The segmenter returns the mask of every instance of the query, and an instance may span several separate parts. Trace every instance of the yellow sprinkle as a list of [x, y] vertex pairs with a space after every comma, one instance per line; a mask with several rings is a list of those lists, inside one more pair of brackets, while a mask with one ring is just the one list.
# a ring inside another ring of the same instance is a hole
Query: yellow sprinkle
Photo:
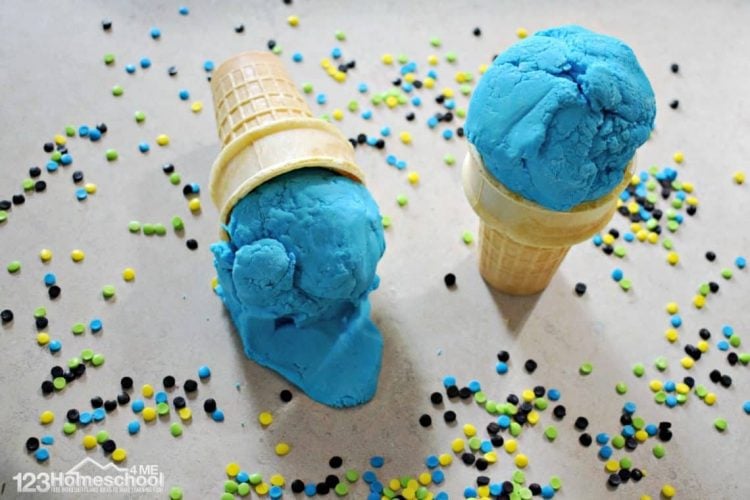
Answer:
[[736, 184], [740, 185], [744, 183], [746, 179], [746, 176], [744, 172], [740, 171], [736, 171], [733, 175], [733, 179]]
[[494, 451], [492, 451], [487, 453], [483, 456], [488, 463], [496, 463], [498, 459], [497, 453]]
[[98, 444], [95, 436], [91, 435], [85, 435], [82, 440], [82, 444], [85, 449], [89, 450], [95, 448]]
[[451, 464], [453, 460], [453, 458], [450, 454], [444, 453], [440, 455], [439, 454], [438, 460], [441, 466], [447, 466]]
[[331, 67], [332, 65], [331, 60], [327, 58], [323, 58], [321, 61], [321, 67], [325, 69], [327, 69]]
[[646, 441], [649, 437], [648, 433], [645, 430], [641, 429], [637, 431], [636, 432], [634, 436], [637, 441], [642, 443]]
[[341, 71], [337, 70], [333, 75], [334, 79], [338, 82], [343, 82], [346, 80], [347, 74]]
[[50, 340], [50, 337], [48, 333], [44, 332], [40, 332], [39, 334], [38, 332], [36, 339], [38, 344], [43, 346], [48, 344]]
[[654, 232], [649, 232], [647, 236], [647, 241], [652, 244], [656, 244], [658, 242], [659, 238], [659, 234], [658, 234]]
[[675, 488], [669, 484], [665, 484], [662, 488], [661, 490], [661, 494], [666, 498], [672, 498], [675, 496], [676, 492]]
[[511, 454], [515, 452], [517, 448], [517, 444], [516, 440], [513, 439], [509, 439], [504, 442], [504, 447], [505, 451], [509, 454]]
[[665, 338], [671, 343], [673, 343], [679, 339], [679, 334], [677, 330], [673, 328], [672, 328], [665, 330]]
[[191, 104], [191, 110], [195, 113], [201, 112], [203, 108], [203, 104], [202, 101], [196, 101]]
[[389, 485], [389, 489], [396, 491], [400, 490], [401, 486], [401, 484], [399, 480], [394, 478], [395, 479], [390, 480]]
[[465, 447], [465, 443], [463, 439], [459, 438], [457, 438], [452, 441], [451, 448], [454, 453], [458, 453], [463, 452]]
[[419, 183], [420, 179], [419, 173], [415, 172], [410, 172], [407, 176], [408, 182], [414, 185], [418, 183]]
[[627, 206], [629, 213], [634, 214], [639, 213], [640, 209], [639, 205], [635, 202], [629, 202]]
[[686, 384], [682, 382], [676, 384], [676, 392], [679, 394], [688, 394], [690, 390], [690, 387]]
[[681, 364], [685, 369], [689, 369], [693, 367], [694, 365], [694, 360], [692, 357], [686, 356], [681, 359]]
[[516, 35], [519, 39], [523, 39], [527, 37], [528, 36], [528, 32], [525, 28], [521, 27], [519, 27], [516, 31]]
[[528, 413], [527, 418], [528, 423], [531, 425], [535, 425], [537, 424], [540, 418], [540, 416], [538, 412], [534, 410], [532, 410], [532, 411]]
[[192, 416], [192, 410], [188, 407], [184, 407], [178, 410], [178, 414], [181, 420], [183, 421], [187, 421], [191, 420]]
[[154, 387], [149, 384], [144, 384], [141, 389], [142, 395], [147, 398], [151, 398], [153, 396], [154, 392]]
[[170, 140], [169, 136], [165, 134], [161, 134], [157, 136], [156, 141], [159, 146], [165, 146], [169, 144]]
[[415, 74], [410, 72], [403, 76], [404, 81], [409, 82], [407, 83], [412, 83], [416, 80], [416, 76]]
[[652, 500], [652, 497], [649, 495], [642, 495], [640, 498], [640, 500]]
[[85, 257], [85, 253], [82, 250], [76, 249], [71, 252], [71, 259], [75, 262], [79, 262], [83, 261]]
[[418, 481], [421, 485], [426, 486], [430, 484], [431, 482], [431, 474], [428, 472], [422, 472], [418, 477]]
[[118, 462], [118, 463], [123, 461], [127, 458], [127, 454], [125, 450], [121, 448], [116, 448], [112, 453], [111, 457], [114, 462]]
[[394, 96], [388, 96], [385, 100], [386, 105], [390, 108], [392, 108], [398, 105], [398, 98]]
[[54, 413], [52, 411], [46, 410], [40, 414], [39, 419], [40, 423], [44, 425], [47, 425], [53, 422], [55, 417]]
[[692, 193], [694, 189], [694, 187], [692, 183], [690, 182], [683, 182], [682, 185], [682, 189], [687, 193]]
[[84, 185], [84, 189], [88, 194], [92, 194], [96, 193], [97, 189], [97, 188], [96, 184], [92, 183], [87, 183]]
[[199, 198], [193, 198], [189, 200], [188, 205], [189, 209], [193, 212], [197, 212], [201, 210], [201, 203]]
[[525, 389], [527, 390], [523, 390], [521, 395], [522, 399], [526, 402], [530, 402], [534, 400], [536, 396], [535, 395], [533, 391], [529, 389]]
[[455, 77], [455, 81], [460, 84], [464, 83], [466, 81], [465, 78], [464, 72], [460, 71], [456, 73]]
[[234, 477], [240, 472], [240, 468], [239, 464], [232, 462], [226, 465], [225, 471], [228, 477]]
[[427, 61], [429, 65], [434, 66], [438, 64], [439, 62], [439, 58], [437, 57], [438, 56], [433, 54], [428, 56]]
[[642, 227], [639, 223], [631, 223], [631, 227], [630, 225], [631, 230], [634, 234], [640, 231], [641, 231]]
[[515, 457], [514, 462], [516, 466], [517, 467], [521, 469], [525, 468], [528, 465], [529, 461], [527, 456], [523, 454], [520, 453]]
[[54, 142], [58, 145], [62, 145], [66, 144], [66, 140], [65, 136], [58, 134], [54, 136]]
[[717, 401], [717, 397], [715, 393], [711, 392], [707, 393], [703, 400], [706, 405], [712, 406]]
[[291, 450], [290, 445], [286, 443], [282, 442], [279, 442], [275, 447], [275, 451], [278, 456], [284, 456], [288, 454]]
[[690, 206], [696, 206], [700, 203], [699, 202], [697, 198], [693, 196], [690, 196], [685, 199], [686, 203]]
[[292, 15], [287, 18], [287, 20], [288, 24], [293, 27], [295, 27], [299, 25], [299, 17], [295, 15]]
[[679, 311], [679, 307], [677, 303], [673, 302], [669, 302], [666, 307], [666, 311], [671, 315], [675, 314]]
[[607, 245], [611, 245], [614, 243], [615, 239], [611, 234], [607, 233], [602, 238], [603, 243]]
[[280, 474], [275, 474], [270, 477], [269, 481], [273, 486], [277, 486], [281, 487], [284, 486], [285, 482], [285, 478]]
[[480, 74], [484, 74], [488, 68], [488, 66], [485, 62], [484, 64], [482, 64], [478, 67], [478, 71]]
[[157, 415], [156, 410], [152, 407], [146, 407], [142, 410], [142, 414], [144, 421], [148, 422], [153, 421], [156, 417]]
[[636, 233], [636, 237], [638, 240], [642, 242], [646, 240], [649, 232], [645, 229], [641, 229]]
[[135, 278], [135, 273], [134, 269], [130, 268], [127, 268], [123, 270], [122, 275], [123, 279], [127, 282], [133, 281]]
[[426, 77], [423, 81], [423, 86], [428, 89], [432, 89], [433, 88], [435, 84], [435, 80], [434, 79], [430, 77]]
[[489, 486], [484, 485], [486, 486], [477, 487], [477, 493], [480, 499], [484, 498], [488, 498], [490, 493]]
[[393, 63], [394, 59], [392, 55], [387, 53], [381, 56], [381, 60], [384, 64], [389, 65]]
[[463, 431], [466, 437], [472, 437], [476, 435], [477, 431], [476, 427], [474, 425], [470, 424], [465, 424], [463, 427]]
[[675, 265], [679, 262], [679, 256], [676, 252], [672, 251], [669, 251], [667, 255], [667, 261], [670, 265], [674, 266]]
[[694, 296], [693, 301], [694, 306], [698, 309], [702, 309], [705, 305], [706, 301], [706, 298], [702, 295], [699, 294]]
[[652, 391], [653, 392], [657, 392], [663, 389], [663, 383], [660, 381], [655, 379], [650, 381], [649, 386]]
[[218, 286], [219, 282], [218, 281], [218, 277], [216, 276], [214, 276], [211, 281], [211, 288], [214, 289]]
[[258, 420], [260, 424], [264, 427], [266, 427], [270, 425], [273, 421], [273, 417], [271, 413], [269, 412], [261, 412], [258, 416]]
[[263, 482], [262, 482], [255, 486], [255, 490], [258, 495], [265, 495], [269, 493], [270, 488], [267, 483]]
[[53, 255], [51, 250], [47, 249], [42, 249], [39, 254], [39, 256], [42, 262], [47, 262], [51, 260]]
[[703, 353], [707, 352], [709, 349], [709, 343], [704, 340], [700, 340], [696, 345], [699, 351]]
[[684, 153], [681, 151], [676, 151], [673, 155], [673, 161], [678, 164], [682, 164], [684, 161]]
[[619, 470], [619, 463], [617, 460], [611, 459], [605, 463], [605, 470], [609, 472], [615, 472]]
[[454, 90], [451, 88], [446, 87], [441, 92], [444, 97], [448, 98], [452, 98], [454, 95]]
[[407, 488], [414, 490], [418, 489], [419, 487], [419, 485], [417, 481], [413, 479], [409, 480], [407, 483], [406, 489]]
[[344, 114], [342, 110], [337, 108], [332, 111], [332, 116], [335, 120], [340, 121], [344, 118]]
[[401, 141], [405, 144], [410, 144], [412, 141], [412, 137], [410, 133], [405, 131], [399, 134], [399, 137]]

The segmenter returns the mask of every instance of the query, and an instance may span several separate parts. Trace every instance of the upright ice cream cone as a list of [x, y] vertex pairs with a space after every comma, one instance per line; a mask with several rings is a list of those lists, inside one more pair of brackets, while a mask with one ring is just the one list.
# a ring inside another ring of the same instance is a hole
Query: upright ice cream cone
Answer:
[[221, 223], [227, 223], [234, 205], [256, 187], [272, 178], [301, 168], [318, 167], [327, 168], [360, 182], [364, 181], [364, 174], [354, 162], [354, 152], [350, 143], [336, 127], [322, 120], [311, 117], [312, 113], [276, 55], [260, 52], [247, 52], [236, 55], [223, 63], [214, 71], [211, 83], [217, 127], [222, 149], [211, 170], [210, 189], [212, 200], [219, 210]]
[[499, 291], [514, 295], [529, 295], [544, 290], [572, 245], [589, 238], [606, 226], [615, 211], [617, 197], [631, 177], [634, 165], [632, 160], [626, 168], [622, 182], [608, 194], [594, 201], [583, 203], [566, 212], [549, 210], [508, 190], [487, 171], [481, 157], [472, 144], [464, 161], [462, 174], [465, 193], [469, 202], [480, 218], [479, 246], [480, 250], [480, 273], [491, 286]]

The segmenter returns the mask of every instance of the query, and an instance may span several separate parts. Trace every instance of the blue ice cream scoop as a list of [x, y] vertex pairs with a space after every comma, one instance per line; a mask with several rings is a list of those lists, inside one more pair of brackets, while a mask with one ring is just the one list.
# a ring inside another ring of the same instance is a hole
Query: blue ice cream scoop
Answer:
[[566, 211], [584, 202], [597, 199], [609, 193], [622, 181], [626, 166], [639, 146], [647, 140], [654, 124], [656, 110], [653, 89], [631, 49], [620, 40], [571, 25], [541, 31], [513, 45], [497, 57], [480, 80], [471, 98], [465, 128], [467, 138], [479, 153], [488, 171], [509, 190], [548, 209]]
[[222, 240], [211, 246], [219, 283], [216, 289], [230, 315], [248, 357], [282, 375], [316, 401], [339, 408], [365, 403], [374, 396], [380, 371], [383, 339], [370, 317], [369, 295], [380, 283], [375, 269], [386, 248], [378, 206], [362, 182], [363, 174], [353, 161], [353, 147], [333, 125], [311, 117], [311, 112], [275, 55], [264, 53], [245, 53], [228, 60], [214, 71], [211, 83], [219, 132], [223, 147], [211, 171], [210, 193], [221, 214]]

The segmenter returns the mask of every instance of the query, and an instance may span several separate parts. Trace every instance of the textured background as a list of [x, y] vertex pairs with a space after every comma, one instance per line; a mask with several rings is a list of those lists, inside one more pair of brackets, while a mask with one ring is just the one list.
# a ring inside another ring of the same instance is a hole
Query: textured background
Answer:
[[[750, 15], [748, 2], [606, 2], [394, 1], [370, 2], [297, 1], [290, 7], [278, 1], [188, 2], [190, 16], [178, 16], [178, 2], [5, 2], [0, 20], [0, 89], [0, 199], [16, 194], [29, 166], [47, 162], [40, 146], [67, 124], [106, 122], [110, 130], [102, 141], [69, 140], [74, 165], [55, 174], [46, 174], [48, 193], [34, 194], [0, 226], [0, 261], [22, 260], [24, 267], [17, 276], [0, 271], [0, 308], [13, 308], [17, 318], [11, 327], [0, 327], [0, 482], [6, 483], [2, 498], [16, 497], [13, 475], [21, 471], [64, 471], [82, 459], [81, 431], [68, 439], [60, 431], [67, 408], [86, 409], [91, 396], [114, 397], [123, 374], [159, 387], [163, 375], [194, 379], [198, 365], [208, 364], [214, 373], [193, 404], [194, 418], [180, 439], [172, 438], [166, 422], [145, 425], [135, 438], [125, 433], [131, 410], [122, 407], [100, 424], [129, 454], [128, 465], [158, 464], [169, 485], [182, 485], [187, 498], [217, 498], [221, 493], [226, 463], [236, 461], [246, 470], [319, 481], [329, 472], [328, 457], [343, 455], [346, 466], [362, 470], [373, 453], [387, 457], [381, 479], [422, 472], [424, 455], [445, 452], [461, 429], [446, 426], [427, 398], [449, 373], [462, 383], [478, 378], [493, 400], [538, 384], [560, 388], [568, 413], [555, 443], [546, 442], [541, 429], [553, 421], [550, 410], [519, 438], [520, 449], [531, 458], [526, 477], [544, 485], [553, 473], [563, 478], [562, 498], [580, 499], [656, 497], [666, 481], [676, 485], [680, 499], [749, 497], [744, 454], [750, 439], [741, 401], [749, 399], [747, 367], [730, 368], [714, 348], [690, 373], [719, 395], [713, 408], [692, 397], [685, 406], [671, 410], [656, 405], [646, 383], [656, 374], [651, 361], [663, 354], [672, 363], [664, 378], [682, 379], [682, 344], [698, 342], [697, 329], [731, 323], [740, 334], [750, 326], [747, 272], [739, 272], [701, 312], [689, 306], [696, 287], [750, 248], [746, 217], [750, 204], [747, 188], [733, 185], [731, 172], [747, 166], [749, 39], [744, 22]], [[325, 108], [309, 101], [317, 114], [358, 99], [363, 109], [371, 106], [356, 90], [356, 83], [366, 81], [372, 91], [386, 90], [397, 71], [378, 62], [382, 52], [405, 53], [427, 73], [426, 56], [440, 54], [438, 89], [452, 85], [456, 70], [472, 71], [514, 41], [517, 26], [535, 30], [572, 21], [617, 36], [632, 45], [655, 89], [659, 110], [654, 138], [639, 151], [639, 166], [669, 165], [674, 150], [686, 151], [680, 177], [695, 182], [701, 210], [673, 237], [682, 262], [669, 268], [662, 247], [633, 243], [625, 260], [609, 259], [587, 242], [573, 249], [547, 291], [535, 298], [511, 298], [491, 293], [476, 272], [476, 246], [461, 243], [462, 231], [478, 229], [478, 221], [462, 196], [459, 167], [442, 164], [445, 152], [463, 158], [463, 140], [445, 141], [423, 123], [437, 109], [427, 91], [415, 122], [404, 121], [405, 109], [376, 108], [370, 123], [346, 111], [340, 126], [347, 135], [376, 134], [382, 125], [413, 132], [411, 147], [389, 139], [387, 151], [405, 160], [423, 179], [416, 189], [406, 182], [406, 174], [386, 165], [383, 152], [361, 147], [356, 154], [383, 213], [394, 217], [381, 267], [382, 287], [372, 295], [374, 317], [386, 339], [384, 361], [377, 398], [364, 407], [343, 411], [321, 407], [297, 392], [289, 405], [277, 399], [285, 381], [246, 360], [221, 305], [209, 286], [214, 273], [208, 246], [217, 235], [216, 212], [205, 193], [209, 168], [218, 150], [204, 60], [219, 62], [238, 51], [263, 48], [270, 37], [279, 41], [292, 75], [329, 95]], [[661, 462], [650, 454], [651, 441], [631, 454], [635, 465], [648, 470], [648, 478], [610, 493], [595, 447], [581, 448], [572, 424], [578, 414], [590, 418], [590, 432], [617, 432], [620, 409], [630, 399], [647, 421], [672, 420], [675, 436]], [[53, 397], [41, 397], [39, 386], [53, 364], [61, 364], [87, 346], [105, 354], [107, 362]], [[163, 238], [129, 234], [128, 220], [168, 223], [174, 214], [186, 219], [186, 236], [198, 239], [201, 249], [191, 253], [171, 231]], [[202, 214], [192, 217], [180, 192], [160, 171], [163, 162], [174, 162], [186, 182], [199, 182], [204, 189]], [[318, 65], [337, 44], [358, 65], [345, 85], [336, 84]], [[54, 357], [34, 343], [33, 309], [46, 305], [52, 337], [63, 340], [63, 352]], [[48, 432], [57, 438], [47, 465], [38, 465], [22, 448], [27, 437]], [[669, 323], [663, 306], [671, 299], [681, 303], [685, 322], [679, 345], [669, 346], [662, 336]], [[446, 472], [445, 490], [457, 498], [478, 473], [456, 462]], [[69, 172], [80, 168], [99, 190], [84, 203], [76, 202]], [[460, 421], [484, 427], [489, 419], [477, 405], [454, 403]], [[73, 337], [69, 326], [96, 316], [104, 321], [104, 332]], [[201, 401], [214, 396], [227, 416], [220, 425], [203, 415]], [[53, 270], [63, 290], [61, 298], [50, 303], [40, 278]], [[715, 388], [706, 376], [716, 366], [736, 379], [732, 389]], [[495, 480], [509, 479], [513, 463], [502, 451], [500, 462], [486, 472]], [[498, 349], [511, 351], [511, 372], [500, 378], [493, 370]], [[635, 283], [626, 295], [608, 276], [616, 265]], [[197, 116], [176, 95], [183, 86], [206, 107]], [[127, 76], [122, 67], [149, 56], [154, 66]], [[47, 430], [36, 424], [39, 412], [54, 409], [58, 420]], [[117, 285], [117, 300], [106, 304], [99, 293], [107, 282]], [[257, 423], [258, 412], [272, 410], [275, 424], [263, 431]], [[272, 447], [282, 439], [292, 445], [292, 454], [279, 459]], [[458, 289], [446, 290], [441, 280], [447, 271], [457, 274]], [[56, 252], [52, 262], [43, 266], [36, 255], [43, 246]], [[730, 429], [721, 435], [711, 425], [718, 415], [729, 419]], [[137, 269], [137, 281], [126, 285], [119, 274], [127, 266]], [[73, 247], [85, 250], [87, 259], [75, 266], [68, 256]], [[433, 415], [433, 429], [423, 430], [416, 421], [424, 411]], [[540, 365], [533, 377], [524, 372], [522, 362], [532, 356]], [[595, 372], [584, 379], [576, 371], [584, 360], [594, 363]], [[160, 149], [153, 141], [160, 132], [171, 135], [171, 146]], [[107, 164], [102, 153], [111, 146], [120, 152], [120, 160]], [[639, 360], [649, 367], [640, 381], [629, 370]], [[631, 388], [626, 397], [616, 396], [613, 385], [623, 379]], [[577, 280], [590, 284], [583, 299], [571, 292]], [[300, 15], [301, 25], [293, 30], [284, 22], [289, 14]], [[99, 21], [107, 16], [115, 23], [111, 33], [102, 32]], [[163, 36], [157, 43], [148, 36], [150, 26], [160, 26]], [[146, 123], [135, 125], [132, 113], [139, 109], [147, 113]], [[456, 50], [459, 62], [449, 66], [441, 54]], [[710, 265], [702, 256], [710, 248], [718, 253], [718, 262]], [[148, 156], [136, 151], [141, 139], [153, 145]], [[410, 205], [399, 209], [394, 197], [407, 193]], [[116, 53], [116, 65], [105, 67], [101, 56]], [[332, 35], [337, 28], [346, 31], [347, 41], [338, 43]], [[112, 98], [111, 86], [124, 85], [124, 97]], [[433, 50], [428, 37], [440, 36], [444, 47]], [[294, 51], [305, 54], [304, 64], [290, 63]], [[165, 75], [170, 64], [180, 69], [176, 79]], [[666, 106], [675, 97], [682, 103], [676, 112]], [[671, 62], [680, 63], [680, 75], [669, 72]], [[247, 30], [238, 36], [232, 28], [242, 22]], [[362, 482], [351, 496], [365, 498]], [[476, 25], [484, 31], [479, 39], [470, 34]], [[105, 462], [99, 449], [88, 454]]]

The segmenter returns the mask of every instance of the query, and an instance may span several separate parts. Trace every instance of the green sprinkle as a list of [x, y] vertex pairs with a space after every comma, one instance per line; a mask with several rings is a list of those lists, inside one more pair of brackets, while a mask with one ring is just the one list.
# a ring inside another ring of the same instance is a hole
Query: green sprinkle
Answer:
[[112, 92], [113, 96], [121, 96], [124, 92], [124, 91], [123, 87], [119, 85], [115, 85], [114, 87], [113, 85]]
[[663, 446], [658, 444], [653, 447], [652, 451], [654, 456], [658, 459], [664, 458], [665, 454], [665, 450]]
[[409, 59], [407, 55], [402, 53], [397, 56], [397, 61], [401, 64], [405, 64], [407, 63]]
[[476, 451], [480, 449], [482, 441], [479, 437], [475, 436], [471, 438], [470, 438], [468, 442], [469, 447], [472, 451]]
[[55, 152], [51, 153], [50, 158], [51, 160], [56, 162], [60, 162], [62, 155], [59, 151], [53, 151]]
[[276, 55], [281, 55], [283, 51], [282, 47], [279, 45], [275, 45], [272, 50], [272, 54], [273, 53]]
[[637, 377], [641, 377], [644, 375], [645, 371], [645, 366], [641, 363], [636, 363], [633, 367], [633, 374]]
[[182, 435], [183, 431], [182, 426], [178, 423], [176, 422], [171, 424], [170, 429], [170, 433], [175, 437]]
[[155, 233], [155, 229], [153, 224], [148, 223], [144, 223], [142, 227], [143, 231], [143, 234], [149, 236], [154, 234]]
[[623, 395], [627, 393], [628, 389], [627, 385], [623, 382], [618, 382], [615, 387], [616, 391], [619, 395]]
[[71, 329], [72, 333], [76, 335], [79, 335], [84, 333], [86, 328], [85, 324], [79, 322], [74, 324]]
[[234, 494], [225, 492], [220, 496], [220, 500], [234, 500], [235, 497]]
[[302, 84], [302, 89], [305, 94], [309, 94], [313, 92], [314, 88], [312, 84], [308, 82]]
[[741, 338], [736, 334], [732, 334], [729, 339], [729, 342], [731, 346], [736, 348], [741, 346]]
[[468, 245], [472, 244], [474, 240], [474, 234], [469, 231], [465, 231], [462, 236], [462, 239], [465, 244]]
[[626, 254], [627, 252], [624, 246], [620, 245], [617, 245], [614, 249], [614, 254], [618, 257], [623, 258]]
[[457, 59], [457, 54], [455, 53], [456, 52], [450, 51], [445, 54], [446, 61], [452, 63], [456, 61]]
[[94, 355], [94, 351], [89, 348], [87, 348], [82, 350], [81, 355], [81, 359], [84, 361], [91, 361]]
[[237, 494], [241, 496], [246, 496], [250, 493], [251, 489], [251, 486], [247, 483], [239, 483], [238, 487]]
[[334, 489], [335, 493], [339, 496], [344, 496], [348, 494], [348, 488], [347, 484], [343, 482], [339, 482], [335, 487]]
[[728, 428], [728, 424], [725, 418], [718, 418], [714, 420], [714, 426], [718, 431], [723, 432]]
[[708, 393], [708, 391], [706, 387], [702, 385], [697, 385], [694, 391], [697, 396], [701, 399], [703, 399]]
[[7, 266], [7, 271], [12, 274], [18, 272], [21, 268], [21, 262], [17, 260], [15, 260], [10, 262]]
[[156, 223], [153, 227], [154, 227], [154, 231], [156, 235], [162, 236], [166, 235], [167, 230], [165, 226], [164, 225], [160, 223]]
[[141, 223], [138, 221], [133, 220], [129, 222], [128, 226], [128, 230], [132, 233], [136, 233], [140, 232], [141, 228]]
[[492, 400], [488, 400], [485, 404], [485, 410], [490, 414], [495, 414], [497, 411], [497, 404], [496, 402]]
[[475, 402], [481, 405], [486, 403], [487, 399], [486, 395], [483, 391], [479, 391], [474, 394], [474, 398]]
[[525, 476], [524, 472], [520, 470], [517, 470], [513, 472], [512, 477], [512, 481], [517, 484], [524, 484], [525, 482]]
[[76, 424], [75, 424], [71, 422], [65, 422], [63, 426], [63, 430], [64, 434], [69, 435], [70, 435], [76, 432], [77, 428]]
[[665, 357], [661, 356], [656, 358], [655, 363], [654, 363], [656, 368], [660, 371], [662, 371], [666, 370], [668, 365], [667, 360]]
[[622, 457], [619, 462], [620, 468], [625, 469], [630, 469], [632, 466], [632, 461], [630, 458], [626, 457]]
[[76, 357], [75, 357], [68, 359], [68, 366], [71, 370], [72, 369], [76, 368], [81, 363], [81, 359]]
[[733, 274], [731, 269], [727, 268], [723, 268], [721, 271], [721, 276], [726, 279], [728, 280], [732, 278]]
[[655, 402], [659, 404], [663, 404], [666, 400], [667, 394], [663, 391], [659, 391], [655, 394], [654, 398]]
[[357, 470], [353, 469], [350, 469], [346, 471], [345, 476], [347, 480], [351, 483], [356, 482], [359, 478], [359, 474]]
[[548, 407], [548, 403], [546, 399], [544, 398], [536, 398], [534, 402], [534, 405], [538, 410], [543, 411]]
[[136, 111], [134, 114], [135, 121], [138, 123], [140, 123], [144, 121], [146, 117], [145, 113], [141, 111]]
[[588, 362], [584, 362], [579, 368], [579, 373], [582, 375], [588, 375], [592, 373], [593, 369], [593, 365]]
[[676, 232], [679, 228], [679, 223], [674, 220], [670, 220], [667, 224], [667, 227], [670, 232]]
[[470, 94], [472, 90], [472, 87], [468, 84], [463, 84], [459, 86], [459, 88], [460, 92], [465, 96]]
[[70, 137], [74, 137], [76, 133], [76, 129], [72, 125], [68, 125], [64, 128], [66, 136]]
[[649, 230], [653, 230], [658, 224], [657, 220], [653, 218], [652, 218], [647, 221], [646, 226]]
[[181, 500], [183, 497], [183, 492], [181, 488], [177, 486], [174, 486], [170, 488], [169, 492], [169, 496], [170, 500]]
[[113, 297], [115, 294], [115, 287], [112, 285], [105, 285], [102, 289], [102, 294], [105, 299], [109, 299]]
[[103, 364], [105, 360], [104, 356], [102, 354], [96, 353], [98, 354], [94, 354], [91, 360], [92, 364], [97, 367]]
[[677, 394], [675, 398], [679, 404], [684, 404], [687, 400], [687, 396], [684, 394]]
[[646, 425], [645, 420], [641, 417], [637, 417], [637, 416], [632, 418], [632, 424], [634, 428], [638, 430], [642, 429]]
[[671, 239], [667, 238], [666, 238], [662, 240], [662, 245], [665, 249], [669, 250], [673, 249], [673, 243]]
[[612, 438], [611, 442], [613, 447], [617, 449], [622, 449], [625, 445], [625, 438], [621, 435], [617, 435]]
[[156, 410], [159, 415], [166, 415], [169, 413], [170, 409], [169, 404], [165, 402], [161, 402], [156, 405]]
[[250, 474], [249, 481], [250, 485], [255, 485], [260, 484], [263, 480], [262, 475], [257, 473]]
[[381, 218], [381, 223], [384, 229], [385, 227], [386, 229], [392, 225], [392, 219], [390, 216], [384, 215]]
[[6, 211], [2, 210], [0, 210], [0, 223], [4, 222], [7, 220], [8, 214]]
[[402, 94], [401, 94], [397, 96], [398, 102], [398, 103], [402, 105], [407, 103], [408, 99], [406, 95]]
[[746, 365], [750, 363], [750, 353], [740, 353], [738, 357], [739, 361], [743, 364]]
[[109, 439], [109, 435], [107, 431], [105, 430], [100, 430], [96, 435], [96, 440], [98, 444], [102, 444]]
[[114, 63], [115, 62], [115, 58], [114, 54], [110, 53], [106, 53], [103, 58], [104, 62], [106, 65], [110, 65]]
[[105, 152], [105, 156], [108, 161], [114, 161], [118, 159], [118, 152], [114, 149], [107, 149]]
[[544, 433], [548, 440], [553, 441], [555, 440], [558, 434], [558, 432], [555, 426], [551, 425], [545, 429]]
[[42, 306], [35, 309], [33, 314], [35, 318], [39, 318], [46, 317], [47, 312], [45, 307]]
[[443, 160], [446, 165], [451, 166], [455, 164], [456, 160], [454, 156], [455, 155], [449, 154], [444, 155]]
[[224, 492], [233, 494], [237, 492], [238, 488], [238, 483], [232, 480], [226, 480], [224, 484]]
[[355, 112], [359, 109], [359, 105], [357, 101], [355, 100], [351, 100], [347, 105], [348, 110], [352, 112]]
[[441, 46], [441, 42], [440, 38], [436, 37], [431, 37], [429, 41], [432, 46], [437, 48]]
[[396, 200], [399, 206], [403, 207], [403, 206], [407, 205], [408, 201], [408, 199], [406, 195], [401, 194], [396, 197]]
[[371, 103], [376, 106], [380, 105], [382, 103], [383, 99], [383, 97], [382, 96], [378, 94], [374, 94], [371, 98]]
[[33, 180], [29, 178], [23, 180], [22, 183], [22, 189], [25, 191], [30, 191], [34, 189], [35, 184]]
[[510, 424], [509, 430], [510, 434], [514, 437], [518, 437], [520, 434], [522, 430], [522, 428], [520, 424], [514, 421]]
[[184, 223], [182, 219], [178, 216], [174, 216], [171, 221], [173, 229], [176, 231], [182, 231], [184, 228]]
[[622, 289], [623, 290], [627, 292], [632, 286], [632, 283], [630, 279], [624, 278], [619, 281], [619, 284]]
[[552, 476], [549, 481], [550, 486], [555, 490], [559, 490], [562, 486], [562, 482], [560, 478], [557, 476]]
[[67, 383], [64, 377], [57, 377], [53, 379], [53, 386], [57, 391], [64, 389]]
[[710, 292], [710, 287], [708, 283], [704, 283], [700, 285], [699, 290], [698, 290], [701, 295], [705, 297], [706, 295], [707, 297]]
[[463, 108], [456, 108], [455, 113], [456, 116], [460, 118], [465, 118], [466, 114], [466, 110]]
[[180, 184], [181, 180], [181, 177], [179, 173], [175, 172], [173, 172], [169, 177], [169, 182], [170, 180], [171, 184], [176, 185]]

